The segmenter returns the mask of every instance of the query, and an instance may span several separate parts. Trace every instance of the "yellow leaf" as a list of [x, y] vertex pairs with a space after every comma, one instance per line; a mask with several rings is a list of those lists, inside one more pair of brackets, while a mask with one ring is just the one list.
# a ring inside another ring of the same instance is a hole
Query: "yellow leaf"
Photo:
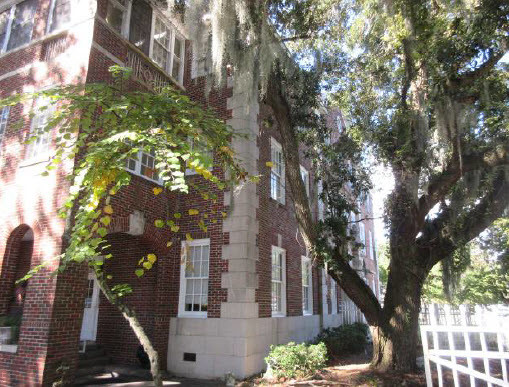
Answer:
[[157, 258], [158, 257], [154, 254], [148, 254], [147, 257], [148, 261], [153, 264], [154, 263], [156, 262]]
[[180, 227], [178, 225], [174, 225], [170, 227], [171, 231], [174, 232], [178, 232]]
[[180, 214], [182, 213], [175, 213], [174, 216], [176, 219], [180, 219], [182, 215]]
[[189, 209], [189, 215], [198, 215], [199, 213], [199, 211], [195, 209]]
[[143, 263], [143, 267], [147, 270], [150, 270], [152, 267], [152, 263], [147, 261]]
[[102, 223], [106, 226], [108, 226], [111, 222], [111, 217], [109, 216], [105, 216], [100, 219], [101, 223]]
[[211, 222], [215, 224], [216, 222], [217, 224], [217, 219], [212, 219], [212, 221]]
[[190, 234], [188, 233], [186, 233], [186, 240], [188, 241], [192, 241], [194, 240]]
[[108, 205], [104, 207], [104, 212], [107, 214], [113, 214], [113, 209], [111, 205]]
[[172, 241], [168, 241], [166, 245], [167, 247], [171, 247], [173, 243]]
[[160, 194], [163, 190], [162, 188], [158, 187], [154, 187], [153, 190], [154, 195], [156, 195], [156, 196]]
[[223, 218], [226, 218], [227, 217], [227, 213], [225, 212], [221, 212]]
[[269, 161], [265, 163], [267, 167], [273, 167], [274, 164], [270, 161]]

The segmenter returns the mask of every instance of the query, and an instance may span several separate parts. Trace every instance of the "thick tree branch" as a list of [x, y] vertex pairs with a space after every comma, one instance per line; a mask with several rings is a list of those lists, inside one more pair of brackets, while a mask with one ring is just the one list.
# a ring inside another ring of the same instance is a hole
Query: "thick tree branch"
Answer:
[[358, 274], [342, 257], [341, 251], [338, 248], [334, 253], [334, 262], [337, 267], [328, 267], [328, 274], [335, 280], [336, 280], [348, 296], [362, 311], [369, 325], [379, 325], [382, 309], [378, 300], [373, 292], [370, 288], [361, 278]]
[[460, 88], [469, 86], [477, 80], [485, 77], [495, 66], [499, 61], [506, 53], [507, 49], [504, 49], [503, 51], [492, 54], [490, 58], [480, 66], [474, 70], [468, 72], [458, 77], [455, 77], [447, 81], [447, 85], [450, 90], [454, 91]]
[[421, 247], [422, 255], [429, 260], [428, 264], [430, 268], [443, 259], [451, 254], [459, 247], [464, 245], [477, 236], [494, 222], [498, 218], [502, 215], [503, 211], [509, 206], [509, 183], [504, 170], [500, 170], [494, 180], [493, 189], [481, 199], [477, 205], [465, 214], [457, 217], [453, 211], [446, 211], [434, 220], [429, 222], [425, 233], [418, 243]]
[[462, 176], [471, 171], [487, 168], [492, 168], [503, 165], [509, 165], [509, 144], [503, 144], [488, 151], [462, 156], [462, 163], [460, 163], [458, 158], [453, 159], [441, 174], [434, 176], [428, 185], [427, 192], [419, 198], [418, 209], [418, 214], [419, 230], [424, 224], [425, 218], [429, 211], [447, 195], [454, 184], [456, 184]]

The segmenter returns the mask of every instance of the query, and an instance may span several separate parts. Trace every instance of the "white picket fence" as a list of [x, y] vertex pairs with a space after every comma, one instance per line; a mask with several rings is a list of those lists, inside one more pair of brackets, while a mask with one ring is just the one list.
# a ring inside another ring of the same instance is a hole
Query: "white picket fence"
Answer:
[[509, 320], [504, 315], [504, 311], [498, 308], [491, 310], [479, 306], [463, 305], [456, 307], [448, 305], [431, 304], [423, 305], [420, 318], [420, 326], [427, 386], [433, 387], [432, 364], [436, 369], [438, 386], [453, 385], [450, 381], [445, 380], [446, 373], [451, 374], [454, 387], [483, 385], [492, 386], [509, 386], [508, 377], [509, 345]]

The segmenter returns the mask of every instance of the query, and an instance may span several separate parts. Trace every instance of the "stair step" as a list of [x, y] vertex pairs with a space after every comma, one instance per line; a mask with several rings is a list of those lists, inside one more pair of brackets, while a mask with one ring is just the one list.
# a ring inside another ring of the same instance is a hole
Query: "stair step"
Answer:
[[98, 365], [94, 366], [86, 367], [81, 368], [81, 367], [77, 368], [75, 374], [75, 378], [79, 378], [94, 375], [101, 374], [106, 372], [106, 365]]
[[111, 362], [111, 358], [107, 356], [103, 355], [91, 358], [80, 359], [78, 364], [78, 368], [87, 368], [97, 366], [105, 366], [110, 364]]
[[103, 348], [98, 348], [89, 350], [88, 347], [85, 353], [79, 353], [79, 359], [82, 360], [89, 359], [97, 357], [105, 356], [105, 352]]

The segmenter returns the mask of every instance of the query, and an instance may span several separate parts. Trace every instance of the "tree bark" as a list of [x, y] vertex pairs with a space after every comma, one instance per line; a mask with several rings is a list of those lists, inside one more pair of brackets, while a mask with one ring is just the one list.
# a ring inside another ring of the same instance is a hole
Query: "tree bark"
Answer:
[[104, 278], [104, 274], [100, 270], [96, 269], [95, 271], [99, 287], [108, 301], [118, 309], [129, 324], [149, 358], [150, 362], [150, 368], [155, 387], [162, 387], [163, 385], [162, 376], [160, 370], [159, 359], [158, 354], [144, 330], [137, 317], [134, 311], [122, 302], [120, 300], [112, 291]]

